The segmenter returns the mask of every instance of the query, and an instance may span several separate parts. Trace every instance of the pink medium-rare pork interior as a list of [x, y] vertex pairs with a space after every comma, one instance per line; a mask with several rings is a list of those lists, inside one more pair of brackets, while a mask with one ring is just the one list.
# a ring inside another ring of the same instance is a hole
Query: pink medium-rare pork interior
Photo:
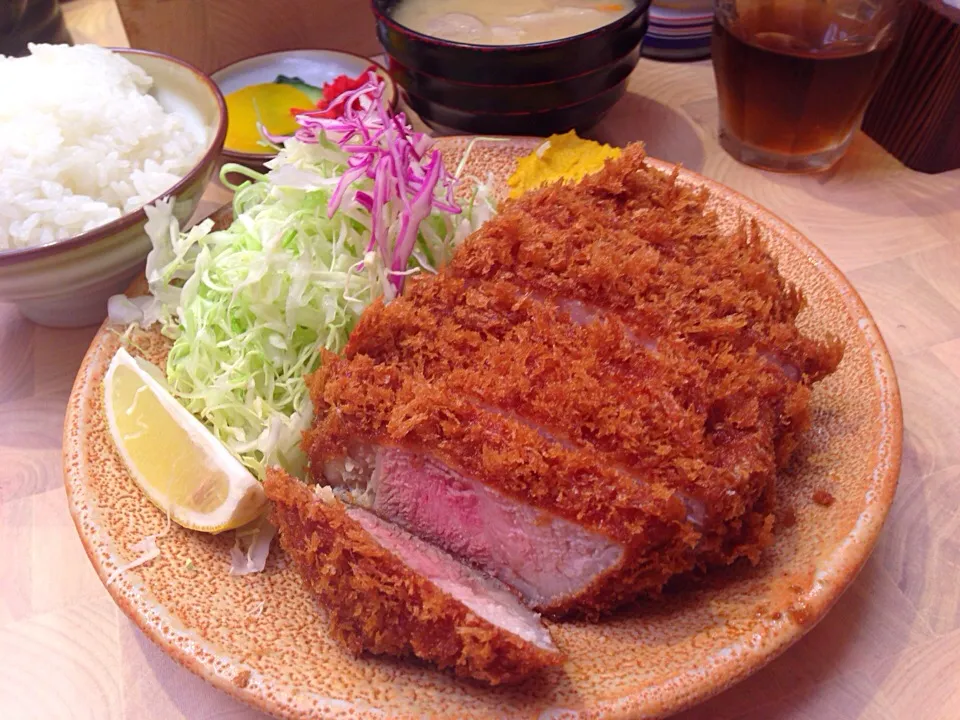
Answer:
[[280, 543], [298, 569], [305, 585], [325, 610], [331, 635], [351, 652], [416, 657], [492, 685], [520, 682], [536, 672], [562, 663], [564, 659], [537, 614], [525, 608], [501, 583], [458, 561], [451, 556], [365, 510], [343, 503], [330, 488], [307, 485], [276, 467], [268, 467], [264, 489], [273, 506], [271, 517], [278, 527]]
[[539, 616], [525, 607], [500, 583], [457, 561], [453, 557], [389, 524], [370, 512], [358, 507], [351, 507], [346, 513], [356, 521], [386, 550], [396, 555], [413, 571], [423, 576], [443, 591], [488, 622], [546, 650], [556, 649], [548, 632], [540, 622]]
[[507, 497], [442, 465], [433, 459], [397, 448], [357, 449], [347, 458], [325, 464], [326, 481], [354, 490], [355, 497], [376, 513], [480, 568], [517, 590], [531, 606], [544, 607], [577, 593], [621, 561], [623, 550], [616, 542], [573, 523]]
[[478, 565], [516, 589], [533, 605], [548, 605], [554, 600], [576, 593], [620, 560], [623, 551], [615, 543], [562, 518], [554, 517], [529, 505], [517, 502], [432, 460], [399, 449], [383, 449], [378, 454], [379, 470], [373, 509], [384, 516], [398, 519], [413, 532]]

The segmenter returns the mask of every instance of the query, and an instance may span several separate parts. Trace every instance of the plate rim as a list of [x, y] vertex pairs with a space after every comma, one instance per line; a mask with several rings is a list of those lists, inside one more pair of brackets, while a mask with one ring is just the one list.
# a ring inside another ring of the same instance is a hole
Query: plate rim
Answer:
[[[875, 500], [861, 509], [851, 533], [839, 541], [824, 566], [837, 575], [829, 593], [810, 593], [803, 621], [787, 616], [771, 627], [761, 648], [752, 651], [747, 662], [727, 661], [712, 665], [707, 675], [711, 682], [681, 683], [676, 676], [658, 685], [662, 698], [650, 717], [662, 717], [690, 708], [731, 687], [773, 661], [818, 624], [849, 587], [871, 555], [891, 509], [899, 481], [903, 448], [903, 417], [901, 395], [893, 361], [874, 318], [857, 291], [833, 261], [797, 228], [766, 208], [732, 188], [673, 163], [647, 158], [652, 166], [667, 173], [676, 170], [681, 179], [709, 190], [712, 197], [733, 203], [742, 211], [762, 219], [764, 224], [779, 228], [788, 242], [840, 292], [847, 315], [855, 321], [870, 353], [870, 363], [881, 409], [880, 443], [873, 451], [870, 486], [877, 494]], [[112, 584], [94, 542], [96, 538], [84, 528], [84, 516], [93, 510], [82, 503], [86, 490], [79, 464], [70, 461], [84, 455], [83, 432], [72, 433], [71, 428], [82, 428], [91, 368], [110, 343], [104, 343], [105, 320], [86, 352], [71, 390], [64, 423], [62, 450], [63, 472], [69, 510], [88, 558], [115, 603], [136, 626], [169, 657], [214, 686], [251, 707], [292, 720], [306, 717], [349, 716], [353, 718], [383, 717], [382, 710], [281, 685], [249, 669], [235, 656], [218, 655], [212, 642], [195, 636], [189, 628], [170, 629], [165, 633], [150, 619], [148, 593], [139, 589], [144, 585], [135, 569], [123, 574]], [[645, 707], [642, 696], [634, 692], [600, 702], [583, 713], [598, 717], [631, 718]], [[466, 148], [476, 136], [464, 135], [436, 139], [438, 144]], [[513, 136], [504, 138], [512, 144], [534, 147], [546, 138]], [[259, 691], [250, 690], [252, 673], [257, 675]]]

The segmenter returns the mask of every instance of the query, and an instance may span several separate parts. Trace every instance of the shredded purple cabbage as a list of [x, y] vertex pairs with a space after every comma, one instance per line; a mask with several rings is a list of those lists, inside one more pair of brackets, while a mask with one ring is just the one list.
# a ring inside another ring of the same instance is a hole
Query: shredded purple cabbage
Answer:
[[[445, 168], [439, 151], [428, 152], [434, 140], [425, 134], [415, 132], [408, 124], [404, 113], [390, 114], [383, 101], [384, 81], [371, 71], [364, 85], [340, 95], [328, 105], [325, 112], [343, 105], [342, 116], [335, 118], [321, 117], [319, 111], [300, 114], [296, 119], [300, 127], [293, 137], [304, 143], [317, 144], [321, 132], [350, 155], [349, 170], [344, 173], [329, 201], [327, 211], [330, 218], [338, 210], [349, 186], [364, 177], [373, 179], [373, 192], [359, 191], [355, 193], [356, 200], [372, 214], [371, 236], [366, 251], [377, 251], [383, 261], [390, 283], [398, 294], [402, 291], [409, 259], [414, 250], [421, 223], [434, 209], [457, 215], [462, 211], [455, 199], [456, 180]], [[391, 228], [398, 229], [391, 242]], [[286, 138], [270, 137], [275, 143]]]

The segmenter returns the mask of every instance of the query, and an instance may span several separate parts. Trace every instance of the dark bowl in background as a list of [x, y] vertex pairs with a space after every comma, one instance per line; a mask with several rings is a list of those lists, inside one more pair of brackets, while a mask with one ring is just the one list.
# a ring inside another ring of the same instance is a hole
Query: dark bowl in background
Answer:
[[389, 68], [410, 108], [435, 129], [448, 132], [542, 136], [574, 129], [581, 132], [595, 125], [625, 93], [627, 80], [639, 60], [642, 42], [648, 26], [649, 0], [636, 0], [635, 8], [619, 20], [586, 33], [548, 42], [523, 45], [488, 46], [453, 42], [420, 34], [396, 23], [390, 15], [392, 8], [403, 0], [372, 0], [379, 38], [389, 58]]

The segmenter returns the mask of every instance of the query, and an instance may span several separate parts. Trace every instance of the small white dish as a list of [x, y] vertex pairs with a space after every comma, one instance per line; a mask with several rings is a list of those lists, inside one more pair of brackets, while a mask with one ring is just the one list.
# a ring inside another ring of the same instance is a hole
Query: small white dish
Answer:
[[[398, 96], [396, 86], [388, 71], [377, 61], [347, 52], [318, 49], [303, 49], [262, 54], [235, 62], [212, 73], [211, 77], [224, 95], [255, 84], [274, 82], [278, 75], [297, 77], [318, 88], [342, 75], [354, 77], [373, 65], [385, 82], [385, 97], [391, 109], [395, 109]], [[237, 151], [225, 146], [223, 152], [224, 157], [245, 164], [259, 164], [275, 156], [276, 152], [251, 153]]]

